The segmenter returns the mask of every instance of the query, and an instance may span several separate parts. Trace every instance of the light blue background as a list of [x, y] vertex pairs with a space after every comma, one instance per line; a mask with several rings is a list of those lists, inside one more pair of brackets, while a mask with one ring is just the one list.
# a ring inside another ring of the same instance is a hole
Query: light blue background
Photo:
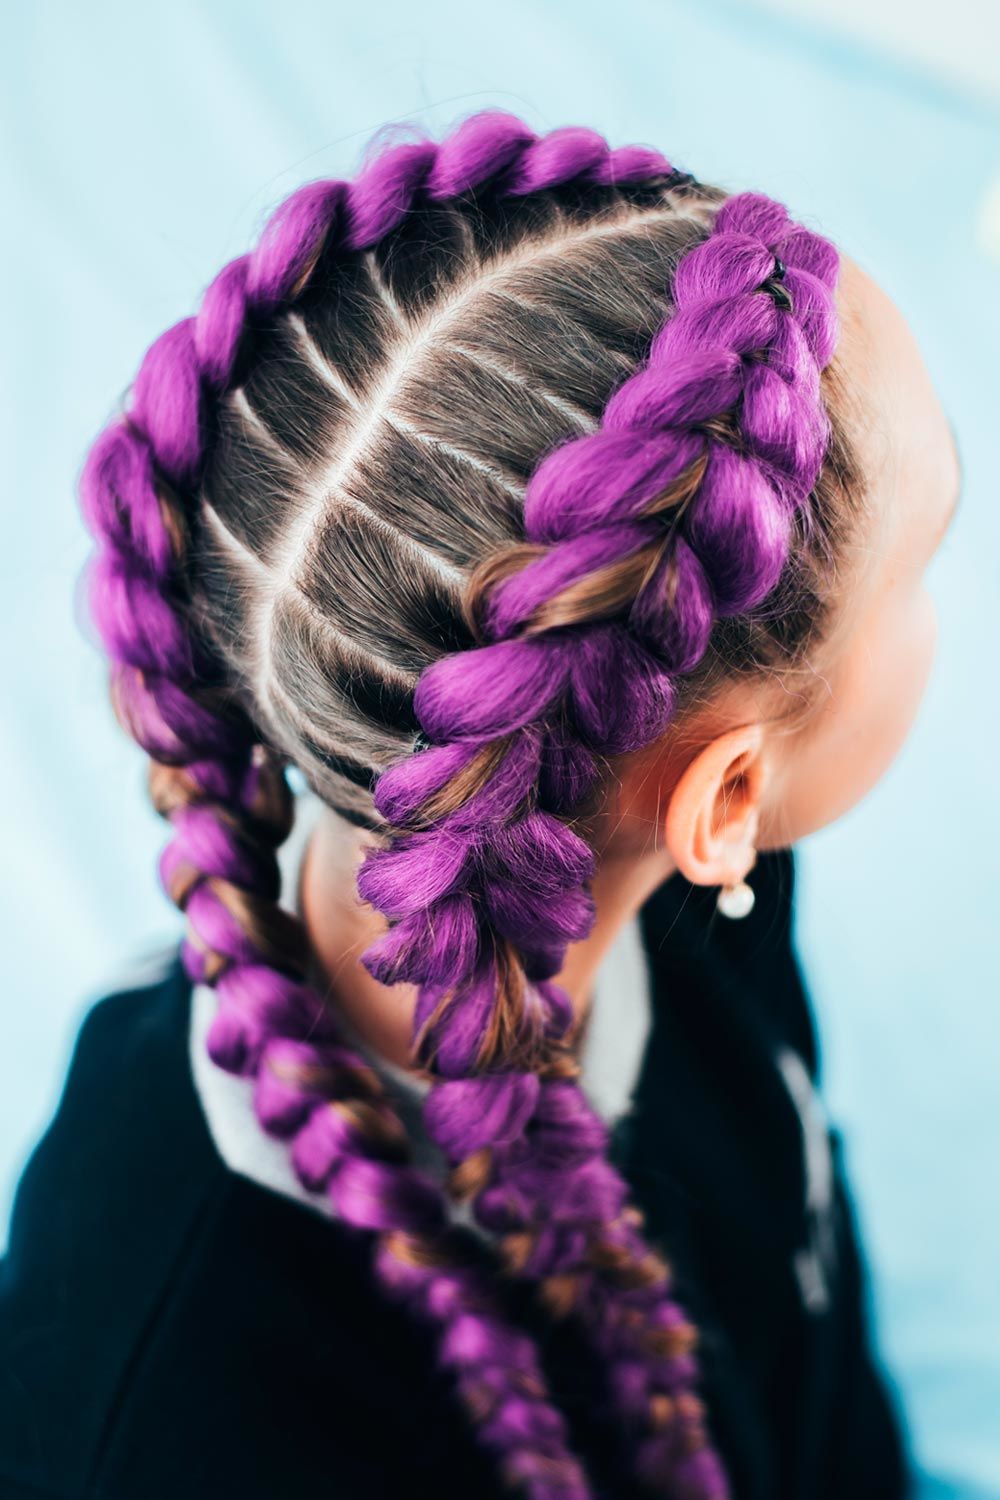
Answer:
[[388, 120], [417, 119], [436, 132], [486, 103], [511, 107], [541, 129], [572, 121], [597, 125], [613, 142], [650, 141], [706, 179], [773, 192], [863, 260], [910, 316], [957, 429], [969, 481], [960, 523], [932, 571], [943, 622], [938, 669], [917, 730], [891, 775], [860, 809], [802, 849], [800, 935], [823, 1030], [830, 1109], [844, 1130], [874, 1268], [880, 1334], [909, 1406], [914, 1442], [935, 1496], [1000, 1496], [1000, 1214], [997, 1207], [997, 1077], [1000, 1052], [995, 954], [998, 859], [995, 636], [1000, 548], [998, 377], [1000, 265], [976, 245], [983, 195], [1000, 174], [1000, 117], [884, 59], [725, 0], [514, 3], [478, 18], [469, 4], [191, 3], [40, 3], [8, 10], [0, 89], [3, 319], [2, 371], [4, 707], [0, 759], [5, 817], [2, 914], [7, 960], [0, 1028], [0, 1196], [52, 1108], [81, 1012], [131, 957], [178, 932], [153, 873], [163, 829], [146, 807], [141, 757], [111, 724], [101, 662], [81, 624], [77, 579], [89, 547], [73, 499], [79, 461], [157, 332], [189, 311], [217, 266], [247, 246], [268, 208], [303, 178], [352, 172], [369, 131]]

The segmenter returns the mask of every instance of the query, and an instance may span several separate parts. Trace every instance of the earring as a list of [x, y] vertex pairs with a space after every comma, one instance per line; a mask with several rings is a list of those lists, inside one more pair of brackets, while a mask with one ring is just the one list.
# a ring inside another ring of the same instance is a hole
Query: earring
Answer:
[[755, 905], [755, 894], [752, 887], [744, 880], [735, 884], [721, 887], [717, 899], [717, 908], [720, 913], [729, 919], [742, 919], [749, 915]]

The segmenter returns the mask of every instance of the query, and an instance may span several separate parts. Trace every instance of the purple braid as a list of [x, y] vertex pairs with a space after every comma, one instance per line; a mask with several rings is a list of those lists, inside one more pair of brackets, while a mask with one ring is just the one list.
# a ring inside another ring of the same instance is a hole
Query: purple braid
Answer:
[[[637, 1474], [657, 1490], [679, 1497], [719, 1497], [727, 1491], [694, 1388], [693, 1331], [673, 1295], [668, 1270], [645, 1242], [624, 1181], [606, 1159], [607, 1133], [582, 1093], [568, 1051], [571, 1003], [554, 982], [569, 943], [584, 938], [594, 918], [587, 887], [595, 855], [565, 821], [597, 780], [602, 758], [646, 747], [671, 723], [675, 678], [701, 662], [716, 618], [752, 610], [774, 590], [788, 556], [793, 525], [818, 479], [830, 432], [819, 379], [835, 348], [837, 251], [763, 195], [743, 192], [722, 204], [708, 238], [681, 258], [671, 289], [675, 312], [655, 336], [645, 366], [611, 396], [596, 432], [568, 441], [545, 456], [528, 483], [524, 516], [528, 561], [498, 581], [477, 610], [480, 646], [432, 663], [420, 677], [414, 703], [427, 748], [381, 774], [375, 804], [396, 833], [388, 847], [368, 854], [358, 888], [393, 924], [364, 960], [377, 978], [418, 984], [415, 1048], [437, 1079], [425, 1109], [429, 1131], [455, 1165], [486, 1161], [475, 1206], [481, 1223], [506, 1237], [519, 1270], [540, 1282], [550, 1304], [573, 1308], [605, 1358], [612, 1403], [638, 1441], [630, 1445]], [[581, 581], [651, 548], [652, 561], [634, 598], [595, 620], [566, 624], [550, 605]], [[465, 800], [435, 816], [442, 788], [490, 754], [489, 773]], [[686, 503], [666, 510], [657, 502], [687, 475]]]
[[[93, 611], [110, 656], [117, 713], [153, 762], [156, 801], [173, 826], [160, 868], [165, 887], [188, 918], [182, 957], [192, 981], [213, 983], [219, 1003], [208, 1046], [217, 1065], [254, 1079], [256, 1112], [263, 1129], [288, 1141], [295, 1170], [309, 1190], [326, 1194], [345, 1223], [379, 1237], [375, 1269], [383, 1284], [438, 1329], [441, 1359], [506, 1479], [536, 1500], [584, 1500], [589, 1487], [567, 1444], [565, 1422], [549, 1400], [533, 1341], [505, 1326], [480, 1280], [456, 1250], [443, 1193], [411, 1166], [400, 1128], [364, 1061], [343, 1046], [320, 996], [305, 983], [305, 961], [290, 963], [294, 922], [280, 913], [276, 846], [288, 830], [290, 798], [282, 767], [262, 746], [185, 609], [185, 569], [192, 500], [204, 469], [214, 402], [230, 388], [254, 323], [295, 302], [325, 246], [364, 250], [401, 223], [418, 194], [441, 202], [491, 183], [516, 196], [575, 182], [636, 183], [673, 171], [658, 153], [634, 146], [613, 151], [590, 130], [564, 128], [539, 138], [516, 118], [490, 113], [467, 119], [447, 140], [396, 145], [372, 160], [356, 180], [308, 183], [277, 209], [254, 250], [227, 265], [209, 286], [198, 313], [167, 330], [146, 352], [126, 409], [95, 442], [84, 469], [80, 497], [100, 547], [92, 575]], [[552, 1156], [571, 1166], [577, 1210], [564, 1192], [535, 1251], [540, 1275], [577, 1262], [594, 1215], [624, 1201], [624, 1187], [602, 1160], [603, 1136], [575, 1086], [512, 1069], [474, 1077], [477, 1041], [493, 1006], [496, 968], [487, 933], [508, 935], [537, 981], [534, 1022], [555, 1044], [570, 1020], [566, 1001], [542, 976], [554, 974], [566, 942], [587, 929], [590, 852], [554, 813], [569, 810], [589, 776], [592, 753], [644, 742], [665, 723], [670, 681], [662, 660], [615, 625], [570, 639], [525, 639], [518, 623], [543, 574], [529, 571], [499, 597], [488, 646], [428, 673], [418, 693], [420, 717], [436, 747], [382, 779], [379, 793], [397, 821], [481, 746], [511, 737], [487, 794], [432, 830], [407, 834], [365, 872], [365, 888], [393, 920], [400, 962], [422, 982], [421, 1024], [433, 1032], [437, 1066], [444, 1076], [428, 1113], [436, 1135], [457, 1158], [478, 1147], [492, 1151], [501, 1200], [480, 1204], [484, 1220], [533, 1219]], [[591, 531], [607, 556], [627, 540], [610, 504], [640, 508], [674, 459], [641, 458], [636, 414], [622, 404], [600, 441], [618, 443], [609, 477], [628, 451], [633, 494], [591, 495]], [[553, 543], [550, 558], [578, 559], [590, 546], [582, 510], [570, 542], [555, 484], [568, 453], [532, 485], [528, 532]], [[626, 1408], [679, 1378], [676, 1365], [643, 1367], [611, 1327], [629, 1311], [621, 1295], [607, 1301], [602, 1334]], [[780, 415], [764, 389], [756, 438], [776, 454], [805, 424], [791, 398], [807, 386], [800, 370]], [[720, 1495], [724, 1484], [704, 1451], [680, 1476], [678, 1493]], [[809, 320], [801, 313], [768, 336], [777, 360], [801, 360]], [[810, 284], [821, 327], [821, 286], [789, 238], [789, 287], [807, 305]], [[694, 320], [724, 339], [734, 391], [742, 350], [724, 315], [703, 311]], [[540, 728], [559, 693], [573, 707], [573, 734]], [[666, 378], [642, 407], [651, 434], [661, 441]], [[613, 656], [622, 691], [613, 704], [600, 680]], [[667, 1331], [675, 1310], [661, 1298], [648, 1319]], [[748, 277], [761, 257], [753, 234], [743, 252]], [[681, 586], [682, 611], [694, 610], [695, 586]], [[693, 561], [687, 571], [710, 592], [706, 576]], [[621, 650], [635, 671], [620, 673]]]

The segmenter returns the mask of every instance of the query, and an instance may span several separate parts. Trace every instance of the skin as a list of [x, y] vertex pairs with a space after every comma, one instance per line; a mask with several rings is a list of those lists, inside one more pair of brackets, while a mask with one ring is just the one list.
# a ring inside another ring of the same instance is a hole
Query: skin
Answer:
[[[952, 432], [912, 332], [891, 299], [856, 263], [843, 255], [837, 296], [841, 318], [840, 353], [856, 394], [859, 429], [855, 438], [871, 490], [866, 510], [843, 560], [835, 622], [808, 664], [812, 679], [807, 690], [768, 676], [724, 690], [656, 744], [621, 760], [594, 838], [601, 855], [591, 888], [596, 907], [595, 925], [586, 939], [570, 947], [559, 981], [571, 996], [579, 1019], [585, 1016], [596, 971], [617, 934], [657, 886], [677, 872], [698, 885], [722, 886], [746, 877], [759, 849], [786, 847], [838, 818], [860, 801], [887, 771], [910, 731], [928, 679], [936, 637], [935, 609], [924, 584], [926, 570], [954, 513], [962, 478]], [[356, 959], [384, 928], [382, 917], [359, 902], [353, 884], [366, 844], [331, 813], [320, 816], [304, 860], [300, 896], [308, 934], [332, 1003], [365, 1044], [400, 1066], [407, 1066], [415, 992], [412, 986], [381, 987]]]

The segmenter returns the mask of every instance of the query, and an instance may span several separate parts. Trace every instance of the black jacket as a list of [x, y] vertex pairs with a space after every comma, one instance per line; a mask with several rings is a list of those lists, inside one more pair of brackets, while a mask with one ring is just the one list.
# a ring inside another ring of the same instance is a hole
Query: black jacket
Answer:
[[[0, 1266], [0, 1500], [221, 1500], [373, 1500], [377, 1497], [492, 1497], [500, 1492], [434, 1364], [427, 1333], [371, 1286], [366, 1245], [338, 1224], [230, 1170], [217, 1155], [192, 1084], [188, 1054], [190, 988], [177, 959], [165, 980], [100, 1000], [81, 1028], [59, 1109], [23, 1174], [14, 1208], [9, 1253]], [[730, 1472], [735, 1500], [889, 1500], [909, 1493], [896, 1416], [868, 1344], [863, 1273], [836, 1133], [819, 1124], [809, 1079], [816, 1077], [816, 1042], [790, 939], [792, 860], [769, 854], [756, 866], [756, 911], [741, 923], [717, 917], [712, 894], [671, 879], [643, 907], [640, 926], [650, 963], [654, 1020], [632, 1111], [617, 1127], [614, 1152], [679, 1280], [681, 1293], [702, 1331], [701, 1358], [713, 1432]], [[510, 1306], [533, 1326], [572, 1419], [581, 1366], [570, 1333], [546, 1328], [515, 1291]], [[630, 1491], [606, 1476], [599, 1493], [618, 1500]], [[594, 1425], [580, 1420], [575, 1435], [585, 1447]]]

